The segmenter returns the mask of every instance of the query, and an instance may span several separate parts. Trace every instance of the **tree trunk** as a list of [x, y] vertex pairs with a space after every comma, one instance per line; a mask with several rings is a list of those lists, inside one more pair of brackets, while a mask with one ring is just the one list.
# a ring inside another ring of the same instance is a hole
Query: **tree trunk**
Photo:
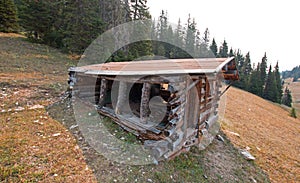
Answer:
[[142, 91], [141, 103], [140, 108], [140, 119], [141, 123], [147, 124], [147, 120], [149, 111], [149, 102], [150, 98], [151, 84], [149, 83], [144, 83]]

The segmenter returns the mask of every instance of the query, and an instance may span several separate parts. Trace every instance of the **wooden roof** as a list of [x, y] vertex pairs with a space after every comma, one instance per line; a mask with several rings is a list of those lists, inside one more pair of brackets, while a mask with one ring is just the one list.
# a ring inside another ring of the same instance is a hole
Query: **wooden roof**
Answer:
[[176, 59], [154, 60], [137, 61], [125, 62], [113, 62], [100, 64], [90, 65], [80, 67], [70, 68], [69, 72], [70, 71], [80, 72], [85, 74], [106, 75], [122, 75], [126, 76], [139, 75], [155, 75], [162, 74], [166, 75], [171, 74], [200, 74], [217, 73], [226, 70], [227, 72], [227, 65], [231, 65], [231, 70], [236, 70], [236, 65], [233, 57], [230, 58], [215, 58], [193, 59]]

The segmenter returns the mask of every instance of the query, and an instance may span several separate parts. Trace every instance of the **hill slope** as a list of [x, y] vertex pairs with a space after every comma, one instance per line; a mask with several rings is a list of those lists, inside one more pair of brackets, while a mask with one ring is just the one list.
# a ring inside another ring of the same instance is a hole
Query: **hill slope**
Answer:
[[298, 117], [300, 118], [300, 80], [297, 81], [299, 82], [290, 82], [289, 86], [288, 86], [292, 93], [293, 103], [293, 107], [297, 109], [298, 113]]
[[[268, 178], [254, 163], [244, 160], [230, 142], [225, 137], [225, 144], [217, 140], [204, 151], [200, 152], [196, 149], [171, 161], [155, 165], [141, 167], [137, 166], [123, 166], [110, 162], [92, 150], [85, 142], [76, 128], [68, 129], [75, 123], [69, 101], [62, 101], [55, 103], [61, 94], [66, 88], [67, 68], [76, 63], [54, 49], [42, 45], [29, 43], [13, 35], [0, 33], [0, 121], [0, 181], [15, 182], [72, 182], [76, 181], [95, 182], [94, 174], [100, 182], [132, 182], [136, 180], [142, 182], [231, 182], [268, 182]], [[299, 133], [299, 121], [288, 117], [288, 113], [275, 105], [250, 94], [236, 89], [230, 89], [227, 96], [227, 102], [226, 119], [223, 123], [223, 128], [225, 132], [235, 145], [243, 148], [247, 146], [251, 147], [251, 152], [255, 155], [260, 166], [267, 170], [273, 180], [278, 182], [287, 180], [292, 181], [299, 181]], [[55, 102], [49, 110], [54, 116], [48, 114], [44, 107]], [[235, 137], [230, 131], [240, 133], [240, 138]]]
[[[268, 176], [254, 164], [245, 160], [225, 137], [225, 142], [215, 140], [211, 146], [205, 151], [200, 151], [194, 148], [188, 153], [180, 156], [169, 162], [163, 162], [158, 165], [140, 166], [132, 166], [120, 165], [109, 161], [104, 157], [93, 150], [85, 141], [77, 127], [69, 126], [76, 124], [71, 105], [70, 100], [60, 100], [60, 96], [66, 89], [68, 76], [67, 68], [77, 63], [65, 55], [52, 48], [43, 45], [26, 42], [18, 35], [0, 33], [0, 152], [0, 182], [96, 182], [95, 176], [99, 182], [203, 182], [250, 182], [254, 180], [261, 182], [268, 182]], [[114, 131], [119, 131], [122, 138], [126, 137], [126, 133], [114, 125]]]
[[[222, 127], [225, 133], [236, 146], [244, 148], [249, 147], [251, 148], [250, 152], [257, 158], [256, 162], [268, 173], [272, 182], [300, 182], [300, 120], [298, 119], [291, 118], [288, 111], [277, 105], [244, 91], [232, 87], [228, 92], [227, 97], [227, 102], [225, 120], [223, 120]], [[238, 133], [241, 136], [234, 135], [230, 132]]]
[[54, 102], [65, 88], [67, 75], [66, 69], [75, 62], [56, 50], [40, 44], [33, 44], [22, 40], [19, 35], [13, 34], [6, 34], [0, 33], [0, 182], [96, 182], [95, 178], [92, 172], [88, 167], [85, 161], [82, 151], [78, 146], [75, 139], [69, 131], [65, 129], [63, 125], [50, 117], [44, 107]]

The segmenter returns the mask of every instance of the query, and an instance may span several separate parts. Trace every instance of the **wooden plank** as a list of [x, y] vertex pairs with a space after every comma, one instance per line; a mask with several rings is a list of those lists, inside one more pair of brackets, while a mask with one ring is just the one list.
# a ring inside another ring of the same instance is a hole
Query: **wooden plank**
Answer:
[[147, 122], [149, 111], [149, 102], [150, 98], [151, 84], [149, 83], [144, 83], [142, 91], [141, 103], [140, 108], [140, 122], [144, 124], [147, 124]]
[[118, 63], [113, 62], [101, 64], [91, 65], [79, 67], [71, 68], [68, 70], [71, 72], [85, 72], [86, 74], [117, 75], [134, 75], [143, 73], [150, 74], [160, 74], [164, 73], [169, 74], [174, 73], [214, 73], [222, 71], [222, 68], [227, 65], [230, 61], [234, 60], [234, 56], [230, 58], [220, 58], [198, 59], [177, 59], [155, 60], [142, 61], [126, 62], [116, 62]]
[[185, 75], [180, 76], [182, 75], [175, 74], [177, 75], [162, 75], [158, 76], [152, 75], [144, 77], [140, 76], [121, 76], [117, 77], [113, 76], [108, 76], [102, 75], [101, 78], [117, 81], [123, 81], [131, 83], [145, 83], [156, 84], [160, 84], [164, 83], [167, 84], [177, 82], [182, 82], [184, 79]]
[[125, 105], [127, 94], [127, 83], [125, 82], [120, 82], [119, 85], [118, 96], [115, 112], [117, 114], [121, 114], [121, 108]]
[[104, 106], [105, 99], [107, 91], [107, 80], [105, 79], [101, 79], [100, 89], [99, 100], [98, 105], [100, 108]]

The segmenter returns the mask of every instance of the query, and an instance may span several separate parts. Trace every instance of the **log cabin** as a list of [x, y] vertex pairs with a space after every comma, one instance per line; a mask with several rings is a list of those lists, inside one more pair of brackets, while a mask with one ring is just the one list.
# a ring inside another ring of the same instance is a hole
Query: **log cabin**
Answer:
[[153, 60], [124, 62], [114, 62], [76, 67], [69, 68], [69, 86], [72, 88], [74, 97], [87, 101], [95, 106], [99, 114], [110, 118], [116, 123], [129, 132], [134, 134], [143, 141], [144, 147], [151, 150], [153, 156], [158, 160], [169, 159], [185, 151], [189, 150], [191, 146], [196, 146], [203, 150], [214, 139], [215, 135], [214, 131], [219, 130], [218, 117], [218, 103], [222, 94], [221, 89], [222, 82], [230, 83], [239, 79], [235, 58], [229, 58], [178, 59]]

